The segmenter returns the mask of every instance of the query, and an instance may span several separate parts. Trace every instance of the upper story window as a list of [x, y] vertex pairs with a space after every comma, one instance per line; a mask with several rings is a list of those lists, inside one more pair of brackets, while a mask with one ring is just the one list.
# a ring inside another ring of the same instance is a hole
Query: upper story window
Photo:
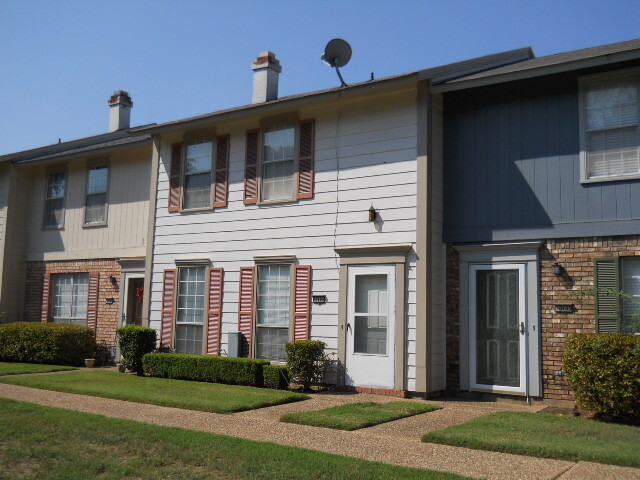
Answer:
[[44, 228], [61, 228], [64, 224], [66, 179], [67, 173], [63, 170], [59, 170], [54, 172], [50, 172], [47, 176], [47, 181], [45, 199], [45, 203], [43, 224]]
[[244, 204], [250, 204], [289, 201], [313, 197], [314, 183], [314, 129], [315, 123], [312, 119], [294, 123], [281, 122], [273, 123], [261, 130], [251, 130], [246, 133]]
[[213, 141], [201, 142], [188, 143], [185, 148], [185, 158], [183, 192], [183, 209], [189, 209], [206, 208], [211, 206], [211, 198], [212, 178], [211, 174], [213, 155]]
[[109, 169], [107, 165], [100, 165], [98, 166], [90, 167], [88, 171], [85, 207], [85, 225], [102, 225], [106, 223], [107, 211], [107, 196]]
[[295, 159], [295, 128], [292, 124], [264, 129], [262, 164], [262, 201], [286, 199], [294, 199]]
[[581, 94], [581, 123], [582, 181], [596, 181], [625, 179], [631, 177], [640, 177], [640, 161], [639, 134], [640, 112], [639, 92], [640, 86], [640, 69], [631, 69], [613, 73], [599, 74], [580, 78]]

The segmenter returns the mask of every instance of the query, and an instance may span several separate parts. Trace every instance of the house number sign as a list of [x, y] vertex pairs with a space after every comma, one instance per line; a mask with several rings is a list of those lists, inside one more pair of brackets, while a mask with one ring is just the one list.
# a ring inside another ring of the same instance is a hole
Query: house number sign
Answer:
[[555, 307], [556, 313], [565, 314], [569, 314], [574, 313], [575, 309], [574, 305], [572, 304], [556, 304]]

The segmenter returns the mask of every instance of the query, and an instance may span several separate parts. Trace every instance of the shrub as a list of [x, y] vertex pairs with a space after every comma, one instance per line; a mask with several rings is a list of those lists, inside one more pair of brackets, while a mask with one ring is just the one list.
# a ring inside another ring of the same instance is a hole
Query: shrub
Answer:
[[612, 334], [579, 334], [568, 338], [564, 360], [564, 368], [568, 381], [575, 393], [576, 402], [582, 407], [595, 412], [598, 416], [613, 420], [635, 423], [640, 423], [640, 336]]
[[198, 381], [243, 385], [261, 387], [263, 386], [263, 367], [269, 364], [267, 360], [201, 355], [197, 355], [170, 353], [149, 353], [143, 357], [143, 366], [145, 374], [158, 377]]
[[288, 389], [289, 383], [289, 371], [287, 367], [282, 365], [265, 365], [263, 369], [264, 385], [266, 388], [270, 388], [284, 390]]
[[68, 365], [84, 365], [84, 358], [93, 358], [96, 350], [96, 344], [93, 330], [87, 327], [65, 323], [44, 323], [17, 322], [0, 325], [0, 361]]
[[143, 358], [145, 354], [153, 352], [156, 347], [157, 339], [157, 332], [151, 328], [134, 325], [126, 325], [117, 330], [120, 351], [123, 365], [128, 369], [135, 372], [139, 375], [143, 375]]
[[299, 341], [287, 342], [285, 347], [287, 363], [292, 380], [302, 384], [303, 390], [307, 391], [312, 383], [319, 383], [322, 381], [325, 359], [324, 349], [326, 345], [323, 341], [299, 340]]

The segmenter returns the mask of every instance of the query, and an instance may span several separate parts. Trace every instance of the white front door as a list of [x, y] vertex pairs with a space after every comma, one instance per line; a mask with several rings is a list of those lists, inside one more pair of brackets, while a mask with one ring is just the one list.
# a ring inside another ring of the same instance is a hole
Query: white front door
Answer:
[[527, 331], [525, 285], [525, 264], [487, 264], [485, 265], [470, 265], [470, 296], [469, 300], [470, 338], [470, 389], [508, 393], [524, 393], [526, 380], [525, 335]]
[[349, 266], [348, 275], [348, 299], [346, 334], [346, 375], [345, 380], [347, 385], [394, 388], [395, 372], [395, 265], [368, 265], [366, 266]]

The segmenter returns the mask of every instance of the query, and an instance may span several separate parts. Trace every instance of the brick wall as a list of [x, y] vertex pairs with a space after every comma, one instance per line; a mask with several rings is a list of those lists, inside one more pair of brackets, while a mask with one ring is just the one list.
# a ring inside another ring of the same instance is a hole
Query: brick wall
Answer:
[[[598, 257], [625, 256], [640, 256], [640, 235], [613, 237], [594, 237], [548, 240], [540, 247], [540, 287], [541, 340], [543, 393], [545, 399], [562, 400], [574, 400], [562, 372], [562, 358], [567, 337], [572, 334], [586, 332], [595, 332], [595, 306], [593, 297], [587, 296], [579, 297], [570, 293], [594, 287], [594, 273], [593, 260]], [[459, 318], [459, 261], [457, 252], [449, 245], [447, 264], [447, 348], [448, 390], [455, 391], [459, 389], [459, 358], [458, 354]], [[567, 314], [555, 313], [555, 304], [575, 304], [575, 313]], [[553, 262], [558, 262], [563, 268], [562, 275], [553, 275], [552, 267]]]
[[[24, 321], [40, 321], [42, 310], [43, 286], [45, 276], [60, 273], [82, 273], [99, 272], [98, 303], [96, 335], [96, 339], [99, 345], [103, 344], [110, 347], [115, 346], [116, 340], [115, 336], [120, 314], [120, 295], [125, 293], [120, 291], [120, 278], [121, 270], [120, 266], [115, 260], [89, 260], [44, 262], [40, 261], [32, 262], [27, 262], [27, 275], [25, 291]], [[111, 275], [117, 279], [117, 285], [112, 285], [109, 279]], [[114, 298], [114, 303], [110, 305], [105, 303], [105, 298]]]

